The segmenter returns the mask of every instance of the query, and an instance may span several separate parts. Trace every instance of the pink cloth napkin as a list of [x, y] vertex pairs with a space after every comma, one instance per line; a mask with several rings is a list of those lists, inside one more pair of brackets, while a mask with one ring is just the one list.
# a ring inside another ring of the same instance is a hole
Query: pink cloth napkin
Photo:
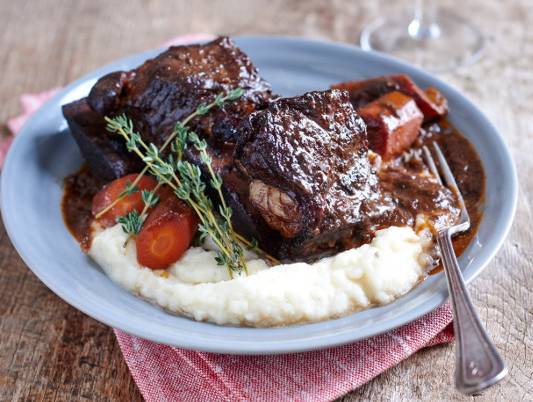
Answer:
[[[119, 344], [131, 373], [146, 401], [328, 401], [337, 398], [358, 387], [423, 348], [453, 341], [452, 315], [449, 305], [446, 304], [418, 320], [384, 334], [348, 345], [317, 351], [302, 353], [271, 356], [235, 356], [191, 351], [158, 344], [115, 330]], [[21, 96], [22, 114], [8, 121], [7, 125], [13, 135], [0, 137], [0, 169], [13, 138], [31, 114], [58, 90], [54, 90]], [[206, 35], [192, 35], [174, 39], [164, 45], [192, 42], [210, 38]]]

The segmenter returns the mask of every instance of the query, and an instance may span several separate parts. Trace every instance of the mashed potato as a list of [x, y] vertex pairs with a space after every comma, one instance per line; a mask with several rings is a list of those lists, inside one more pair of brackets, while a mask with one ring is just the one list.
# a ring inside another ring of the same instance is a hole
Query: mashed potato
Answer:
[[210, 321], [215, 323], [264, 327], [325, 320], [338, 317], [373, 306], [388, 303], [412, 289], [423, 277], [425, 265], [424, 245], [427, 241], [420, 237], [409, 227], [392, 227], [378, 231], [371, 243], [312, 263], [294, 263], [270, 267], [262, 260], [251, 254], [247, 255], [249, 275], [230, 279], [224, 267], [216, 265], [213, 252], [196, 247], [190, 248], [183, 257], [166, 271], [156, 271], [142, 267], [137, 263], [134, 240], [125, 245], [128, 236], [117, 225], [95, 234], [89, 254], [114, 281], [133, 293], [171, 312], [185, 315], [200, 321]]

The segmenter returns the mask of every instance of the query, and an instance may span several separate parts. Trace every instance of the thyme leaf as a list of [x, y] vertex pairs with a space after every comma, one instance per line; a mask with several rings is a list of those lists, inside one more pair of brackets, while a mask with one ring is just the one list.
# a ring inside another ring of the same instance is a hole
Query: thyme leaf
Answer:
[[140, 215], [137, 210], [133, 210], [125, 215], [118, 217], [116, 221], [121, 224], [124, 232], [130, 236], [133, 236], [139, 233], [142, 226], [142, 220]]
[[143, 190], [141, 193], [142, 199], [144, 203], [147, 208], [150, 208], [154, 206], [158, 203], [159, 199], [159, 198], [154, 191]]
[[120, 194], [121, 195], [118, 195], [122, 197], [131, 195], [139, 191], [139, 189], [136, 184], [135, 184], [131, 182], [127, 182], [125, 188]]

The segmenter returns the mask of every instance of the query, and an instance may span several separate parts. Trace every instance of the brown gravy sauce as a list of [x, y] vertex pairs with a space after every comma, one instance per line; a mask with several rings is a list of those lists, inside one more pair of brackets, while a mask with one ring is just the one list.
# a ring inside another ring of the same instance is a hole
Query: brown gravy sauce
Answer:
[[[485, 179], [482, 164], [474, 148], [467, 139], [444, 119], [424, 127], [413, 148], [419, 148], [423, 145], [429, 145], [435, 141], [440, 145], [453, 172], [469, 213], [471, 221], [471, 228], [467, 231], [454, 237], [453, 241], [455, 252], [459, 255], [466, 249], [475, 235], [482, 217], [482, 211], [485, 187]], [[64, 193], [62, 201], [62, 209], [64, 220], [68, 229], [80, 244], [83, 251], [87, 252], [90, 247], [90, 225], [92, 218], [91, 210], [92, 198], [105, 183], [93, 176], [87, 167], [83, 166], [79, 171], [65, 178], [64, 185]], [[412, 194], [416, 205], [420, 205], [424, 209], [428, 208], [428, 201], [423, 199], [421, 191], [416, 190], [418, 184], [411, 182], [403, 186], [403, 193], [400, 185], [398, 187], [396, 196], [400, 197]], [[439, 265], [429, 273], [434, 274], [443, 268]]]
[[[471, 226], [469, 230], [453, 237], [453, 245], [457, 256], [461, 255], [475, 236], [482, 219], [485, 190], [485, 176], [482, 163], [473, 145], [455, 128], [447, 120], [443, 120], [426, 127], [419, 138], [417, 145], [429, 145], [436, 141], [442, 150], [453, 173], [469, 214]], [[434, 274], [441, 271], [444, 267], [440, 264], [429, 273]]]
[[83, 165], [78, 172], [70, 175], [64, 179], [64, 191], [61, 205], [64, 221], [68, 229], [75, 239], [79, 242], [81, 247], [84, 252], [88, 252], [90, 247], [91, 237], [90, 225], [92, 220], [92, 200], [95, 195], [105, 183], [101, 180], [93, 176], [87, 166]]

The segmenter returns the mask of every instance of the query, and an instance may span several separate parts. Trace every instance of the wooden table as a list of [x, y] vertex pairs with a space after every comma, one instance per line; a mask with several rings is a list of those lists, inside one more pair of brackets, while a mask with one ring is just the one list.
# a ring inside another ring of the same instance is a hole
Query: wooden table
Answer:
[[[0, 0], [0, 6], [0, 122], [19, 113], [18, 95], [63, 85], [101, 65], [128, 54], [155, 47], [174, 36], [194, 32], [237, 34], [277, 34], [311, 36], [355, 43], [364, 24], [378, 16], [380, 9], [394, 13], [411, 5], [413, 1], [277, 1], [132, 1], [121, 3], [108, 0], [70, 1]], [[533, 400], [533, 238], [530, 228], [533, 217], [533, 95], [533, 4], [529, 1], [471, 0], [442, 2], [450, 8], [455, 8], [482, 28], [489, 39], [483, 59], [476, 65], [443, 75], [443, 79], [459, 87], [485, 111], [510, 144], [520, 173], [521, 193], [517, 216], [511, 235], [492, 263], [470, 287], [481, 317], [509, 365], [510, 373], [506, 380], [475, 400]], [[0, 223], [0, 400], [141, 400], [141, 396], [129, 374], [111, 329], [87, 317], [62, 301], [46, 288], [27, 268], [15, 251]], [[422, 351], [347, 396], [343, 400], [470, 399], [455, 392], [452, 385], [454, 359], [453, 346], [447, 345]]]

